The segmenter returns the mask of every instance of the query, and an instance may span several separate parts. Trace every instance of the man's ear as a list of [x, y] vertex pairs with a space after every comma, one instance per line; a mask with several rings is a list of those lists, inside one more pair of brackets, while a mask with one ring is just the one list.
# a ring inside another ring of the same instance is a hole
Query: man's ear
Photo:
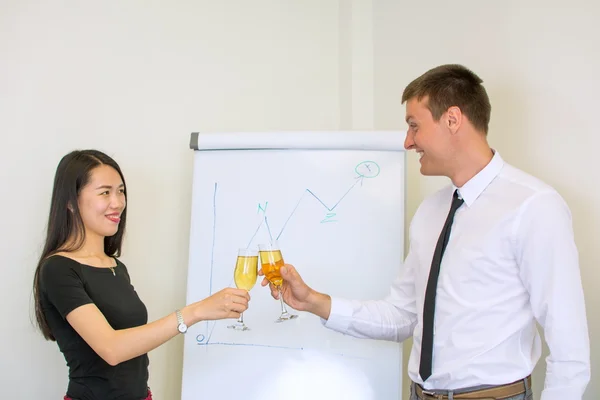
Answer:
[[459, 107], [455, 106], [451, 106], [447, 111], [447, 117], [446, 119], [447, 127], [453, 135], [455, 134], [461, 126], [463, 117], [462, 113]]

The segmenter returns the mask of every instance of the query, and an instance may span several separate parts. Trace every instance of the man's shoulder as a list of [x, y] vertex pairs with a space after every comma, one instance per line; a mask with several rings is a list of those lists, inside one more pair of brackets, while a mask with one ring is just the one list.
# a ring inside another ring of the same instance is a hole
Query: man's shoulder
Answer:
[[440, 202], [444, 203], [444, 204], [451, 200], [454, 189], [454, 186], [450, 183], [445, 185], [436, 191], [426, 196], [425, 197], [420, 205], [427, 206], [435, 206], [435, 207], [439, 206]]
[[426, 196], [425, 197], [418, 206], [414, 215], [413, 220], [419, 220], [420, 217], [428, 218], [439, 211], [442, 207], [447, 213], [447, 209], [442, 206], [445, 205], [450, 205], [454, 188], [453, 184], [446, 184], [441, 188]]
[[557, 189], [547, 182], [534, 175], [509, 164], [505, 164], [502, 170], [494, 183], [492, 191], [498, 193], [502, 193], [507, 202], [515, 205], [524, 206], [529, 206], [533, 203], [549, 201], [557, 205], [566, 206], [566, 202]]
[[500, 182], [513, 187], [514, 188], [520, 188], [529, 192], [533, 195], [537, 193], [548, 192], [552, 192], [556, 191], [550, 184], [538, 177], [534, 176], [534, 175], [507, 163], [505, 163], [498, 177]]

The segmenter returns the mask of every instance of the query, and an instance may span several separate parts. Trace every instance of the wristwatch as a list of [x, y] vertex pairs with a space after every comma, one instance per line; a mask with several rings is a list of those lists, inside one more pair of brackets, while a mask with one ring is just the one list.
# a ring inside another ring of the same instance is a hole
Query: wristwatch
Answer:
[[184, 321], [180, 310], [176, 310], [176, 314], [178, 323], [177, 328], [180, 333], [185, 334], [187, 331], [188, 327], [185, 323]]

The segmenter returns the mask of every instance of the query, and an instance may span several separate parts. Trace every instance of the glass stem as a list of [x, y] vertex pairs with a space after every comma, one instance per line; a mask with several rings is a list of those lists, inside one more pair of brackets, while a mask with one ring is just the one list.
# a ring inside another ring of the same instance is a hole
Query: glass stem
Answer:
[[278, 287], [279, 294], [281, 306], [281, 310], [282, 314], [287, 314], [287, 310], [283, 301], [281, 287]]
[[240, 313], [240, 316], [238, 320], [238, 323], [243, 325], [243, 313]]

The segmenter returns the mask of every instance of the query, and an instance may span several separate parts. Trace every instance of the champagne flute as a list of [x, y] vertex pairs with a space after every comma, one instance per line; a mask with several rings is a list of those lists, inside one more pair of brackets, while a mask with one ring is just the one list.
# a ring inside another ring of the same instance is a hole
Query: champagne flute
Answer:
[[281, 292], [283, 280], [280, 273], [280, 269], [284, 264], [280, 248], [276, 240], [274, 240], [267, 244], [259, 244], [259, 248], [262, 270], [265, 276], [272, 284], [276, 286], [279, 292], [279, 297], [281, 305], [281, 314], [275, 322], [281, 322], [296, 318], [298, 317], [298, 315], [290, 314], [287, 309], [283, 300], [282, 292]]
[[[249, 292], [255, 284], [257, 279], [258, 259], [258, 251], [253, 249], [243, 248], [238, 250], [238, 254], [236, 264], [234, 271], [234, 281], [237, 288], [244, 289]], [[251, 329], [245, 325], [243, 319], [243, 313], [240, 313], [240, 316], [236, 323], [228, 326], [228, 328], [243, 331]]]

